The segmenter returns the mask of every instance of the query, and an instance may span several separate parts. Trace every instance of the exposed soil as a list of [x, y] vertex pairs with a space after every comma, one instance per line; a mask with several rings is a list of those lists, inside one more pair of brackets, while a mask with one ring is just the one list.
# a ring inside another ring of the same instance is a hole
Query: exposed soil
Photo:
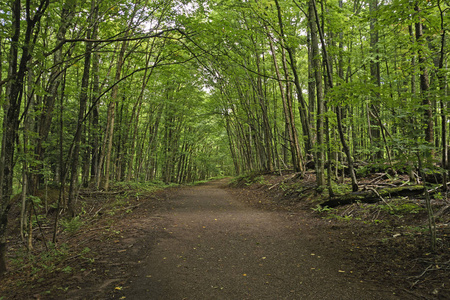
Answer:
[[[224, 180], [193, 187], [181, 187], [164, 190], [144, 197], [124, 194], [107, 209], [108, 194], [84, 194], [87, 206], [84, 220], [88, 222], [70, 234], [66, 231], [59, 234], [58, 245], [70, 245], [47, 258], [37, 255], [39, 248], [43, 247], [42, 234], [35, 232], [35, 256], [23, 262], [16, 251], [22, 248], [16, 233], [11, 232], [10, 249], [11, 272], [3, 279], [0, 288], [0, 299], [449, 299], [450, 243], [447, 230], [448, 216], [444, 211], [438, 223], [439, 244], [436, 253], [430, 253], [428, 235], [423, 226], [426, 218], [423, 211], [393, 214], [382, 206], [354, 204], [331, 211], [321, 209], [311, 210], [315, 206], [313, 189], [304, 181], [298, 190], [287, 190], [284, 185], [294, 180], [292, 176], [265, 176], [259, 183], [237, 188], [229, 188]], [[50, 229], [43, 226], [43, 235], [48, 237]]]
[[[337, 258], [352, 267], [357, 277], [379, 283], [387, 287], [394, 287], [397, 293], [405, 299], [450, 299], [450, 203], [448, 199], [433, 199], [432, 203], [436, 222], [437, 242], [435, 251], [431, 250], [430, 238], [427, 215], [424, 201], [421, 196], [403, 197], [392, 199], [387, 198], [375, 204], [356, 203], [331, 209], [317, 207], [327, 199], [315, 193], [315, 179], [313, 174], [308, 174], [301, 181], [294, 175], [289, 174], [282, 176], [260, 176], [253, 178], [252, 183], [237, 184], [248, 197], [248, 203], [258, 208], [269, 210], [283, 211], [302, 215], [314, 228], [315, 241], [323, 241], [325, 233], [329, 234], [328, 242], [321, 243], [318, 248], [330, 253], [334, 252]], [[381, 174], [373, 174], [368, 177], [359, 179], [360, 186], [370, 182]], [[379, 185], [392, 185], [392, 180], [380, 180]], [[399, 177], [395, 179], [406, 183], [407, 179]]]

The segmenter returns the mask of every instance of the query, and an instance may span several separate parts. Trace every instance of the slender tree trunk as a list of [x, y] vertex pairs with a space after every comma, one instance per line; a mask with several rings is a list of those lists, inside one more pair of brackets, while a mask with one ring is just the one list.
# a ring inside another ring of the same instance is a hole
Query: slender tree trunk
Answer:
[[[0, 70], [3, 70], [3, 42], [1, 38], [0, 41]], [[3, 99], [3, 87], [0, 87], [0, 99]], [[3, 79], [2, 72], [0, 72], [0, 83]]]
[[[425, 126], [425, 140], [432, 145], [434, 141], [433, 124], [433, 119], [432, 104], [428, 93], [430, 86], [430, 82], [428, 72], [426, 65], [426, 57], [424, 51], [425, 46], [426, 48], [426, 41], [423, 37], [423, 25], [421, 21], [415, 23], [416, 36], [416, 40], [419, 45], [418, 58], [420, 73], [420, 88], [421, 92], [422, 104], [424, 107], [423, 123]], [[415, 11], [420, 15], [421, 11], [420, 7], [416, 3], [415, 7]], [[427, 156], [431, 155], [431, 152], [427, 155]]]
[[[287, 51], [290, 59], [290, 64], [294, 79], [294, 85], [295, 85], [300, 107], [303, 135], [306, 136], [305, 147], [305, 153], [309, 153], [312, 147], [311, 140], [310, 127], [308, 123], [306, 104], [303, 98], [303, 94], [300, 85], [298, 75], [296, 68], [296, 60], [292, 48], [285, 43], [285, 36], [284, 29], [279, 1], [275, 0], [277, 11], [277, 15], [280, 28], [281, 39], [280, 41], [282, 49], [282, 62], [286, 75], [285, 75], [288, 80], [288, 71], [285, 53], [285, 49]], [[293, 150], [294, 160], [294, 169], [302, 173], [304, 172], [303, 160], [298, 138], [298, 133], [295, 124], [294, 114], [292, 108], [292, 101], [288, 101], [288, 90], [286, 90], [286, 97], [291, 129], [292, 133], [291, 134]]]
[[[22, 176], [21, 210], [20, 219], [20, 232], [23, 244], [26, 244], [25, 237], [24, 233], [27, 226], [27, 217], [26, 213], [28, 204], [29, 186], [29, 178], [31, 178], [30, 170], [28, 165], [34, 165], [34, 162], [31, 164], [29, 160], [30, 155], [29, 152], [29, 148], [33, 143], [32, 141], [30, 144], [30, 133], [33, 127], [33, 121], [31, 116], [27, 114], [25, 117], [23, 124], [23, 132], [22, 155], [23, 159]], [[28, 84], [26, 97], [28, 101], [27, 107], [29, 112], [34, 110], [33, 82], [33, 72], [30, 70], [28, 73]], [[28, 251], [31, 251], [31, 244], [29, 244]], [[30, 241], [32, 239], [27, 239]]]
[[[112, 149], [114, 134], [115, 112], [116, 103], [118, 98], [119, 85], [115, 85], [112, 90], [111, 100], [108, 107], [108, 125], [109, 131], [105, 134], [107, 134], [107, 150], [105, 158], [105, 179], [104, 183], [103, 188], [106, 192], [109, 188], [110, 173], [111, 157]], [[117, 63], [115, 78], [116, 82], [120, 80], [122, 69], [124, 62], [124, 58], [127, 47], [127, 42], [123, 40], [121, 47]]]
[[118, 117], [116, 125], [117, 130], [116, 131], [116, 143], [115, 141], [116, 146], [114, 164], [115, 168], [113, 173], [115, 178], [118, 182], [122, 181], [123, 168], [125, 163], [127, 149], [123, 146], [126, 142], [125, 134], [123, 134], [124, 130], [123, 122], [124, 116], [124, 105], [125, 107], [124, 99], [121, 100], [120, 105], [116, 106], [116, 113]]
[[[100, 153], [99, 144], [100, 137], [101, 135], [99, 125], [99, 110], [98, 103], [95, 103], [92, 111], [91, 124], [92, 129], [91, 130], [91, 174], [90, 178], [91, 182], [95, 180], [97, 176], [97, 172], [100, 172], [99, 167], [99, 151]], [[93, 71], [93, 82], [92, 95], [91, 99], [96, 99], [100, 95], [99, 66], [99, 62], [100, 58], [98, 53], [96, 51], [93, 55], [92, 67]], [[95, 26], [93, 30], [93, 37], [96, 38], [97, 36], [97, 27]]]
[[[352, 189], [355, 193], [358, 189], [358, 186], [355, 171], [354, 173], [353, 159], [344, 134], [342, 122], [342, 109], [338, 105], [336, 115], [337, 113], [337, 119], [338, 131], [341, 143], [345, 153], [346, 153], [348, 165], [352, 182]], [[327, 52], [327, 48], [324, 39], [322, 31], [319, 22], [318, 25], [318, 29], [321, 42], [322, 46], [323, 55], [327, 73], [328, 83], [331, 90], [333, 87], [333, 82], [330, 64]], [[316, 22], [318, 22], [318, 15], [315, 0], [311, 0], [314, 7], [314, 11], [316, 18]]]
[[[164, 110], [164, 105], [161, 104], [155, 111], [150, 113], [149, 120], [146, 121], [155, 125], [149, 128], [153, 128], [149, 135], [149, 139], [148, 143], [145, 148], [143, 144], [140, 148], [141, 149], [147, 148], [145, 154], [139, 159], [139, 163], [137, 169], [138, 177], [141, 174], [144, 164], [146, 158], [148, 158], [148, 162], [147, 167], [150, 172], [146, 174], [152, 174], [150, 179], [153, 180], [153, 176], [155, 175], [157, 170], [156, 158], [156, 152], [157, 154], [156, 147], [157, 137], [159, 133], [159, 127], [160, 123]], [[156, 120], [150, 120], [150, 117], [154, 117]], [[146, 142], [144, 137], [143, 143]], [[153, 160], [150, 156], [155, 157]], [[154, 160], [154, 164], [150, 163]]]
[[[316, 111], [315, 106], [316, 108], [316, 92], [315, 79], [314, 64], [313, 60], [314, 56], [312, 52], [311, 33], [310, 23], [307, 30], [307, 35], [308, 57], [308, 97], [309, 119], [309, 124], [314, 124], [314, 115]], [[314, 136], [311, 137], [313, 145], [315, 142], [315, 138]], [[309, 155], [308, 153], [307, 159]]]
[[[34, 188], [38, 188], [39, 180], [39, 172], [42, 168], [42, 164], [45, 154], [43, 144], [47, 141], [50, 130], [53, 117], [53, 111], [58, 94], [58, 89], [61, 82], [62, 66], [64, 58], [63, 55], [63, 49], [61, 48], [54, 53], [53, 60], [53, 66], [49, 78], [49, 86], [46, 88], [47, 92], [43, 99], [42, 110], [38, 119], [38, 137], [36, 140], [36, 144], [35, 153], [36, 157], [40, 162], [40, 164], [36, 166], [34, 174], [32, 177], [31, 184]], [[65, 1], [61, 14], [61, 19], [58, 31], [56, 35], [57, 43], [62, 42], [65, 38], [67, 30], [70, 25], [75, 13], [76, 1]]]
[[[305, 136], [304, 146], [306, 155], [309, 155], [312, 148], [312, 141], [308, 114], [308, 110], [306, 106], [306, 103], [303, 97], [303, 92], [301, 87], [296, 65], [296, 61], [294, 51], [288, 44], [286, 41], [286, 37], [284, 31], [284, 26], [282, 16], [281, 8], [278, 0], [274, 0], [276, 5], [278, 21], [280, 29], [280, 43], [283, 50], [283, 67], [287, 72], [287, 66], [284, 51], [288, 53], [290, 64], [289, 64], [294, 78], [293, 82], [296, 89], [297, 99], [299, 103], [299, 110], [303, 133], [303, 136]], [[299, 157], [301, 157], [301, 153], [299, 153]], [[294, 138], [298, 139], [298, 136]]]
[[231, 157], [232, 158], [235, 171], [235, 174], [237, 175], [241, 174], [240, 165], [238, 161], [238, 157], [236, 151], [236, 147], [233, 138], [235, 136], [232, 132], [232, 131], [230, 123], [230, 116], [228, 111], [227, 109], [224, 113], [226, 128], [227, 135], [228, 139], [228, 144], [230, 149]]
[[113, 96], [111, 97], [111, 101], [108, 106], [107, 121], [108, 124], [107, 129], [108, 129], [105, 133], [106, 147], [105, 158], [105, 167], [104, 178], [103, 189], [107, 191], [109, 190], [110, 172], [111, 160], [112, 148], [114, 135], [114, 131], [116, 107], [117, 91], [115, 93], [113, 88]]
[[315, 160], [316, 178], [317, 186], [320, 187], [325, 185], [325, 174], [324, 167], [325, 155], [324, 151], [325, 147], [324, 140], [324, 107], [323, 96], [321, 64], [320, 58], [318, 37], [317, 36], [317, 25], [315, 19], [314, 7], [312, 1], [310, 0], [309, 5], [309, 24], [311, 40], [311, 53], [312, 71], [314, 72], [314, 76], [316, 91], [317, 102], [316, 121], [317, 122], [316, 129], [316, 149]]
[[[28, 241], [27, 245], [28, 251], [32, 251], [32, 231], [33, 225], [27, 223], [27, 213], [26, 215], [27, 207], [29, 210], [29, 215], [28, 217], [31, 221], [32, 214], [31, 207], [31, 201], [28, 196], [31, 195], [35, 196], [37, 188], [33, 183], [33, 179], [36, 174], [32, 174], [36, 172], [30, 172], [32, 166], [37, 165], [29, 151], [36, 142], [33, 133], [35, 132], [34, 119], [28, 112], [34, 112], [35, 108], [34, 83], [34, 72], [30, 69], [27, 74], [28, 82], [26, 97], [27, 101], [25, 114], [26, 114], [23, 124], [23, 150], [22, 154], [23, 160], [23, 167], [22, 200], [20, 229], [22, 238], [25, 245], [24, 233], [28, 224]], [[46, 206], [46, 212], [47, 210], [47, 204]]]
[[[411, 78], [411, 95], [414, 97], [416, 94], [416, 57], [415, 53], [411, 53]], [[414, 30], [412, 25], [408, 25], [411, 40], [411, 44], [414, 44], [415, 42], [415, 37]]]
[[448, 93], [447, 90], [447, 85], [445, 71], [446, 67], [445, 58], [446, 35], [445, 16], [444, 11], [441, 6], [441, 0], [437, 0], [440, 14], [441, 43], [440, 48], [438, 68], [437, 72], [439, 81], [440, 99], [441, 121], [442, 133], [441, 131], [442, 147], [442, 158], [443, 178], [443, 190], [446, 191], [448, 190], [447, 184], [448, 180], [448, 170], [450, 169], [448, 153], [447, 127], [448, 117], [447, 119], [448, 101], [443, 100], [447, 98]]
[[[31, 11], [30, 2], [26, 2], [26, 29], [24, 34], [22, 47], [20, 47], [21, 37], [21, 21], [22, 13], [20, 0], [15, 0], [11, 2], [12, 28], [12, 33], [10, 51], [8, 59], [9, 63], [8, 78], [13, 79], [8, 82], [6, 90], [4, 110], [5, 114], [3, 120], [3, 135], [0, 159], [0, 275], [6, 272], [6, 238], [7, 216], [11, 206], [11, 202], [15, 150], [17, 142], [17, 133], [19, 126], [19, 120], [24, 82], [28, 63], [32, 59], [33, 48], [39, 32], [36, 28], [49, 4], [48, 0], [41, 0], [37, 9], [33, 10], [34, 16], [30, 15]], [[19, 64], [19, 48], [22, 48], [21, 55]]]
[[[82, 152], [81, 157], [82, 155], [82, 166], [81, 177], [82, 187], [87, 188], [89, 184], [89, 179], [90, 165], [92, 162], [90, 158], [91, 158], [91, 152], [89, 148], [90, 147], [85, 147], [85, 148]], [[88, 136], [90, 132], [92, 130], [91, 126], [82, 126], [84, 127], [84, 131], [82, 135], [82, 138], [81, 143], [84, 145], [88, 145]]]
[[[77, 127], [74, 140], [71, 164], [71, 172], [69, 192], [67, 203], [68, 214], [72, 217], [75, 215], [74, 206], [78, 187], [79, 167], [80, 145], [84, 131], [84, 117], [87, 105], [89, 81], [90, 77], [91, 61], [93, 42], [86, 42], [84, 58], [84, 66], [81, 84], [79, 108], [78, 115]], [[92, 1], [91, 8], [92, 15], [94, 15], [95, 7], [95, 1]], [[88, 29], [86, 36], [87, 39], [91, 39], [91, 29]], [[96, 21], [91, 19], [89, 23], [95, 22]]]
[[53, 233], [52, 242], [56, 245], [57, 237], [57, 230], [59, 217], [61, 208], [65, 206], [65, 190], [67, 169], [68, 167], [64, 162], [64, 147], [63, 143], [64, 131], [64, 113], [63, 115], [64, 107], [64, 92], [66, 84], [66, 71], [63, 71], [62, 82], [62, 92], [60, 96], [59, 109], [59, 155], [59, 162], [61, 175], [60, 178], [60, 187], [58, 199], [57, 201], [55, 217], [53, 225]]
[[[261, 109], [263, 123], [261, 124], [263, 128], [262, 131], [264, 140], [264, 144], [263, 151], [265, 155], [265, 158], [263, 162], [264, 167], [265, 171], [273, 171], [272, 146], [272, 141], [271, 128], [268, 115], [268, 109], [265, 96], [264, 96], [262, 80], [260, 75], [258, 75], [256, 88], [256, 92], [258, 100], [259, 105]], [[260, 54], [256, 52], [256, 62], [257, 66], [258, 74], [261, 74], [260, 57], [259, 59]], [[256, 50], [256, 44], [255, 47]]]
[[381, 129], [377, 121], [370, 112], [371, 111], [377, 110], [380, 105], [380, 93], [377, 89], [381, 87], [379, 52], [378, 46], [379, 40], [379, 33], [377, 27], [377, 20], [376, 16], [378, 8], [378, 0], [370, 0], [369, 5], [369, 10], [371, 14], [370, 25], [370, 49], [372, 58], [370, 62], [370, 75], [371, 83], [374, 88], [372, 92], [372, 97], [369, 108], [371, 108], [367, 111], [369, 122], [369, 133], [373, 143], [378, 149], [374, 154], [374, 158], [380, 160], [383, 158], [383, 152], [381, 149]]
[[[132, 138], [130, 144], [131, 151], [130, 156], [130, 161], [127, 174], [127, 181], [131, 180], [133, 172], [133, 160], [136, 154], [136, 142], [138, 134], [140, 116], [145, 89], [153, 73], [154, 68], [152, 68], [149, 73], [147, 68], [144, 74], [141, 88], [140, 93], [137, 100], [132, 112], [130, 123], [130, 129], [134, 127], [133, 132]], [[153, 41], [149, 50], [146, 60], [146, 66], [149, 67], [153, 51], [155, 45], [155, 41]], [[161, 53], [160, 51], [154, 61], [158, 61]], [[138, 171], [135, 167], [135, 177], [139, 176], [138, 175]], [[138, 166], [138, 158], [136, 158], [136, 162], [135, 166]]]
[[286, 63], [285, 52], [284, 48], [282, 49], [283, 63], [287, 85], [286, 86], [286, 91], [284, 87], [283, 87], [281, 75], [279, 69], [274, 46], [271, 37], [269, 36], [270, 47], [274, 63], [275, 70], [280, 91], [282, 101], [283, 105], [283, 110], [285, 118], [285, 122], [292, 155], [294, 170], [298, 172], [304, 172], [298, 141], [297, 132], [295, 128], [295, 124], [293, 118], [292, 105], [289, 105], [288, 93], [289, 81], [289, 73], [287, 69]]

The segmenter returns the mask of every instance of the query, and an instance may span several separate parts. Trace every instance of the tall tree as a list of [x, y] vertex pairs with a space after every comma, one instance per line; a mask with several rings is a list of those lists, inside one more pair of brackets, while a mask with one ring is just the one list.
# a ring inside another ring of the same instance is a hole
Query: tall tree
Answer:
[[[73, 145], [73, 150], [71, 160], [71, 173], [68, 199], [67, 204], [69, 215], [73, 217], [75, 213], [74, 211], [74, 207], [78, 185], [79, 175], [79, 167], [80, 145], [84, 131], [84, 123], [88, 97], [88, 91], [90, 76], [93, 43], [88, 41], [85, 46], [84, 61], [83, 73], [81, 81], [81, 86], [79, 98], [79, 106], [77, 124]], [[92, 28], [97, 20], [95, 20], [97, 8], [96, 1], [91, 1], [91, 11], [89, 23], [90, 25], [86, 33], [86, 39], [88, 40], [92, 38]]]
[[427, 43], [424, 37], [424, 33], [422, 19], [422, 11], [419, 5], [416, 3], [414, 8], [417, 14], [416, 19], [415, 28], [416, 40], [419, 45], [418, 56], [418, 60], [420, 72], [420, 87], [423, 109], [424, 107], [423, 119], [423, 123], [425, 126], [425, 141], [432, 145], [434, 141], [433, 120], [433, 116], [432, 105], [429, 93], [428, 92], [430, 88], [429, 72], [428, 72], [425, 50], [426, 52]]
[[374, 158], [379, 160], [383, 158], [383, 153], [380, 146], [381, 130], [381, 120], [377, 120], [375, 117], [380, 105], [380, 92], [379, 90], [381, 86], [380, 61], [379, 50], [379, 34], [377, 21], [378, 5], [378, 0], [370, 0], [369, 5], [369, 13], [371, 14], [370, 21], [370, 54], [371, 58], [370, 63], [370, 82], [373, 88], [372, 89], [370, 107], [367, 112], [368, 113], [369, 127], [369, 137], [376, 150], [374, 152]]
[[311, 68], [314, 74], [314, 79], [316, 90], [315, 94], [317, 99], [316, 109], [316, 147], [315, 154], [316, 182], [319, 187], [325, 185], [325, 176], [324, 165], [325, 159], [324, 128], [324, 104], [322, 82], [322, 64], [320, 59], [318, 35], [317, 34], [317, 25], [313, 2], [310, 0], [308, 7], [309, 28], [311, 40], [311, 51], [310, 55], [313, 56], [309, 60], [312, 64]]
[[[339, 136], [342, 146], [347, 157], [348, 166], [352, 182], [352, 189], [354, 192], [358, 190], [358, 186], [354, 169], [353, 160], [348, 144], [344, 135], [342, 121], [342, 109], [338, 105], [337, 110], [337, 121]], [[319, 23], [318, 13], [316, 4], [315, 0], [311, 0], [315, 16], [317, 17], [315, 19], [318, 26], [318, 29], [321, 42], [324, 60], [325, 68], [327, 75], [328, 82], [327, 83], [330, 89], [333, 89], [334, 85], [333, 84], [333, 80], [329, 58], [327, 51], [327, 47], [324, 40], [324, 36]]]
[[[19, 125], [19, 121], [24, 85], [24, 79], [26, 75], [28, 64], [32, 57], [33, 49], [37, 40], [39, 32], [40, 21], [49, 4], [49, 0], [41, 0], [34, 8], [28, 0], [25, 6], [25, 11], [23, 11], [20, 0], [15, 0], [11, 2], [12, 23], [12, 32], [9, 55], [8, 82], [5, 95], [6, 99], [4, 107], [2, 147], [0, 157], [0, 182], [1, 186], [0, 193], [0, 275], [6, 271], [5, 253], [6, 255], [6, 232], [8, 213], [11, 205], [10, 200], [12, 193], [14, 165], [14, 158], [17, 141], [17, 132]], [[26, 22], [25, 32], [24, 33], [21, 26], [22, 20], [22, 14], [25, 14]]]

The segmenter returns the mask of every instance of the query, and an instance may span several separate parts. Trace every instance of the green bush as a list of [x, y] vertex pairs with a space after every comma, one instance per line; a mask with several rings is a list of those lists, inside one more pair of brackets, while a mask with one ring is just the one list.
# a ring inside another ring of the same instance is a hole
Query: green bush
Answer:
[[61, 225], [63, 229], [63, 231], [65, 231], [72, 234], [76, 232], [81, 227], [83, 223], [78, 216], [75, 217], [70, 219], [62, 219], [60, 222]]

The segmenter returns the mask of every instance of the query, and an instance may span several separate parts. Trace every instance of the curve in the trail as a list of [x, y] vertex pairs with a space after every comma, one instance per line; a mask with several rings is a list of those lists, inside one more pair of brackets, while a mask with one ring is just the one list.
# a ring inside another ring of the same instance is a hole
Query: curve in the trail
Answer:
[[339, 261], [334, 261], [332, 257], [321, 256], [320, 249], [312, 249], [305, 234], [300, 232], [297, 224], [287, 219], [283, 213], [264, 211], [249, 207], [236, 200], [217, 184], [210, 183], [202, 186], [182, 188], [169, 198], [170, 209], [160, 215], [167, 220], [164, 230], [167, 234], [160, 238], [143, 259], [123, 290], [124, 299], [266, 299], [399, 299], [392, 293], [355, 278]]

